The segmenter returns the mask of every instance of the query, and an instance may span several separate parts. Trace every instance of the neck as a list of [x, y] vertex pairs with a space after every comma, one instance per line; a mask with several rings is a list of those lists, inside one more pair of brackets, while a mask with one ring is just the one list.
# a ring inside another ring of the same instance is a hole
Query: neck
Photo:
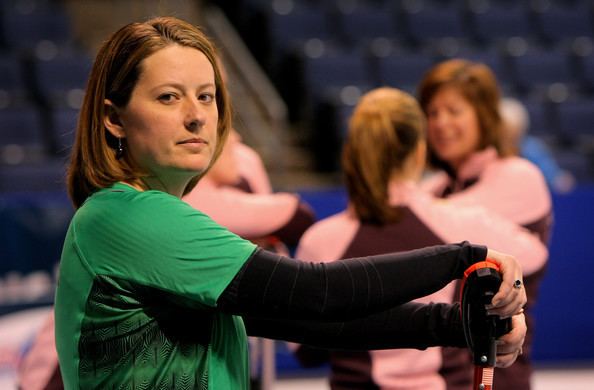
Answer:
[[153, 177], [146, 177], [142, 180], [146, 185], [147, 189], [151, 190], [155, 190], [165, 192], [174, 196], [181, 198], [189, 180], [182, 181], [176, 182], [164, 182], [157, 177], [151, 176]]
[[469, 156], [464, 157], [466, 158], [462, 158], [450, 161], [448, 164], [451, 168], [452, 172], [456, 173], [456, 175], [467, 160], [468, 160]]
[[402, 167], [398, 169], [393, 169], [390, 178], [390, 182], [398, 183], [409, 182], [418, 182], [423, 174], [424, 164], [418, 161], [424, 161], [424, 155], [420, 156], [413, 154], [406, 159]]

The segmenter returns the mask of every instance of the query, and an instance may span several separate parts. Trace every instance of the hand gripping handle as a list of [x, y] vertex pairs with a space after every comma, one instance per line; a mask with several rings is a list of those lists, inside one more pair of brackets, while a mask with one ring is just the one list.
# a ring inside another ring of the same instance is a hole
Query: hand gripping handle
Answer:
[[[511, 330], [511, 319], [501, 319], [495, 315], [489, 315], [485, 306], [491, 303], [492, 298], [497, 292], [501, 283], [501, 277], [497, 263], [487, 261], [476, 263], [465, 271], [461, 292], [461, 312], [465, 338], [472, 355], [473, 362], [476, 368], [475, 373], [475, 389], [492, 389], [492, 383], [493, 367], [495, 366], [497, 349], [496, 342], [497, 338]], [[490, 370], [483, 369], [490, 366]]]

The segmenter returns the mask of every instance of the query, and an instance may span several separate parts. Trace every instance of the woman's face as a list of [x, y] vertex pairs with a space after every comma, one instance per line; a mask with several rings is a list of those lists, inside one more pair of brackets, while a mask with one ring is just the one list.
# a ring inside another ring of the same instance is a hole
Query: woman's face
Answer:
[[456, 169], [474, 152], [479, 149], [480, 139], [480, 126], [476, 110], [455, 87], [442, 87], [433, 97], [430, 101], [427, 108], [428, 143], [440, 159], [446, 162]]
[[214, 70], [206, 56], [199, 50], [178, 45], [171, 45], [156, 52], [142, 61], [140, 75], [127, 106], [122, 110], [118, 110], [121, 129], [125, 138], [126, 153], [130, 153], [138, 164], [156, 177], [147, 181], [155, 180], [170, 192], [179, 190], [188, 180], [208, 167], [216, 147], [218, 112], [215, 96], [216, 92]]

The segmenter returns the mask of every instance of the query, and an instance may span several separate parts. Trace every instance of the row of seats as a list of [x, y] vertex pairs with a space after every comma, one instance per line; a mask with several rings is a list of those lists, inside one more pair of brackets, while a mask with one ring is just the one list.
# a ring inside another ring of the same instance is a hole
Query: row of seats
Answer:
[[[280, 63], [275, 78], [276, 86], [287, 101], [293, 121], [306, 120], [320, 100], [332, 98], [343, 92], [345, 87], [355, 87], [362, 91], [382, 85], [388, 85], [400, 88], [414, 94], [416, 87], [426, 71], [438, 62], [450, 58], [463, 58], [486, 64], [495, 72], [504, 95], [519, 97], [524, 100], [558, 103], [562, 106], [571, 106], [582, 100], [585, 107], [594, 101], [594, 53], [587, 56], [575, 56], [573, 52], [560, 49], [527, 47], [522, 55], [514, 55], [512, 49], [527, 42], [518, 37], [504, 50], [497, 48], [482, 49], [455, 47], [448, 53], [414, 50], [390, 47], [380, 55], [358, 50], [346, 50], [326, 45], [323, 41], [315, 39], [308, 42], [301, 51], [293, 51]], [[353, 105], [357, 100], [347, 100], [343, 103]], [[591, 46], [593, 41], [584, 39]]]
[[251, 13], [260, 12], [264, 17], [273, 50], [281, 50], [289, 42], [305, 41], [313, 37], [332, 41], [352, 47], [363, 46], [379, 36], [398, 39], [410, 46], [416, 47], [446, 37], [461, 39], [480, 45], [494, 44], [512, 37], [520, 36], [543, 45], [563, 43], [577, 37], [592, 36], [594, 29], [592, 4], [588, 1], [511, 1], [507, 0], [491, 1], [486, 0], [446, 1], [409, 1], [395, 2], [371, 0], [366, 1], [346, 0], [317, 2], [304, 0], [277, 0], [273, 1], [245, 0], [247, 4], [242, 7], [232, 6], [245, 16], [245, 8], [252, 8]]
[[[293, 93], [299, 87], [317, 91], [329, 84], [379, 85], [388, 83], [408, 90], [435, 61], [453, 57], [463, 57], [487, 63], [494, 71], [505, 88], [514, 88], [509, 92], [517, 94], [546, 93], [550, 83], [564, 83], [571, 92], [594, 93], [594, 64], [592, 8], [589, 2], [554, 3], [536, 8], [532, 2], [487, 1], [403, 2], [394, 3], [377, 1], [340, 1], [316, 3], [307, 1], [279, 0], [271, 3], [252, 0], [253, 6], [261, 8], [267, 28], [262, 32], [271, 44], [268, 66], [284, 97], [300, 107], [304, 102], [287, 95]], [[549, 31], [551, 39], [545, 39], [543, 34], [536, 33], [535, 19], [548, 21], [542, 31]], [[285, 87], [287, 77], [300, 71], [303, 67], [304, 76]], [[564, 99], [562, 95], [552, 99]], [[553, 30], [556, 25], [561, 31]]]
[[[470, 39], [481, 43], [494, 42], [498, 40], [515, 36], [524, 36], [550, 43], [561, 39], [592, 35], [592, 22], [590, 12], [586, 7], [550, 7], [544, 12], [534, 12], [521, 2], [511, 3], [492, 3], [484, 2], [484, 7], [467, 9], [446, 4], [399, 12], [395, 12], [391, 5], [359, 5], [330, 14], [334, 18], [329, 21], [316, 7], [295, 7], [293, 15], [289, 15], [293, 25], [299, 22], [314, 23], [315, 27], [327, 34], [339, 36], [346, 41], [356, 45], [379, 36], [391, 36], [404, 38], [417, 44], [446, 36]], [[275, 12], [270, 13], [274, 33], [293, 32], [285, 28], [288, 14], [281, 15]], [[355, 25], [361, 28], [352, 29]]]
[[394, 86], [413, 93], [425, 72], [438, 62], [450, 58], [464, 58], [487, 64], [495, 72], [504, 95], [520, 98], [529, 107], [532, 123], [531, 132], [549, 140], [553, 146], [563, 146], [563, 155], [577, 155], [580, 159], [567, 159], [575, 168], [579, 165], [584, 172], [592, 172], [590, 160], [594, 146], [594, 49], [594, 3], [590, 0], [405, 0], [397, 2], [382, 0], [273, 0], [236, 0], [222, 6], [264, 68], [268, 71], [288, 106], [291, 121], [297, 129], [305, 129], [309, 136], [307, 145], [312, 150], [317, 168], [323, 170], [337, 170], [340, 144], [346, 127], [346, 119], [360, 95], [371, 88], [382, 85]]
[[37, 51], [41, 54], [54, 51], [56, 47], [65, 46], [76, 44], [74, 37], [72, 22], [62, 3], [56, 0], [2, 0], [0, 4], [0, 47], [6, 50], [21, 52]]
[[[392, 45], [389, 41], [377, 40], [375, 50], [368, 51], [335, 47], [315, 38], [306, 43], [301, 49], [292, 53], [293, 60], [302, 61], [305, 86], [314, 89], [320, 86], [353, 85], [393, 85], [409, 90], [419, 81], [424, 73], [435, 63], [448, 58], [461, 57], [487, 64], [495, 73], [505, 89], [515, 93], [526, 94], [542, 91], [553, 83], [563, 83], [572, 91], [585, 94], [594, 93], [594, 55], [578, 56], [574, 51], [567, 48], [544, 48], [528, 46], [527, 42], [521, 38], [511, 40], [503, 47], [492, 47], [480, 50], [472, 47], [463, 46], [457, 40], [447, 40], [441, 50], [412, 50]], [[588, 45], [591, 52], [594, 45], [591, 39], [584, 38], [580, 44]], [[553, 96], [552, 99], [563, 100], [564, 96]]]
[[91, 66], [91, 56], [75, 41], [71, 20], [62, 2], [55, 0], [2, 0], [0, 6], [0, 193], [14, 192], [64, 190], [65, 159], [72, 144], [75, 126], [86, 82]]

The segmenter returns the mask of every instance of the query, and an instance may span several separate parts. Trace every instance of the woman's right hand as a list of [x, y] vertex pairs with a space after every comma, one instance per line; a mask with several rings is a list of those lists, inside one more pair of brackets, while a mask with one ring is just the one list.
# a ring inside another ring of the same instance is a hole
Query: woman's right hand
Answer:
[[492, 249], [488, 249], [487, 258], [498, 264], [502, 275], [502, 282], [498, 292], [494, 296], [490, 305], [487, 307], [489, 314], [499, 315], [502, 318], [507, 318], [522, 312], [523, 308], [527, 301], [526, 293], [523, 282], [521, 265], [513, 256], [498, 252]]

